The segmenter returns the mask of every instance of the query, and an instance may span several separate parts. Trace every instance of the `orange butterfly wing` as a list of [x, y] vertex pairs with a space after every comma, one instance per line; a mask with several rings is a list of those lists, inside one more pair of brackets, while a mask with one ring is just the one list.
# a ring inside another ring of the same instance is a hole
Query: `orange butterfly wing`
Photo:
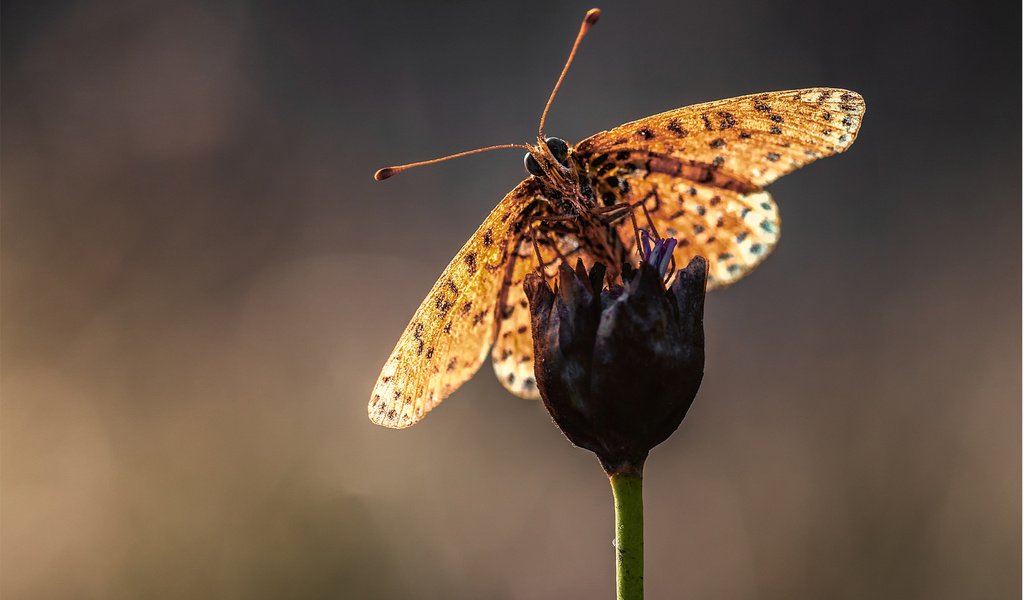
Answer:
[[483, 362], [495, 338], [497, 326], [496, 309], [503, 283], [507, 280], [513, 244], [518, 242], [532, 206], [536, 205], [537, 182], [531, 178], [521, 183], [500, 202], [445, 269], [414, 315], [385, 364], [371, 395], [368, 411], [371, 422], [393, 428], [404, 428], [416, 422], [474, 374]]
[[[774, 248], [780, 236], [780, 221], [777, 207], [769, 193], [764, 190], [748, 193], [713, 187], [658, 173], [654, 173], [634, 183], [632, 193], [637, 200], [644, 199], [644, 211], [638, 211], [636, 217], [639, 228], [652, 229], [661, 236], [677, 239], [678, 243], [673, 255], [677, 266], [686, 266], [695, 255], [704, 256], [708, 261], [708, 288], [717, 288], [732, 283], [763, 261]], [[619, 224], [619, 234], [631, 251], [636, 249], [632, 222]]]
[[499, 330], [492, 352], [492, 358], [495, 374], [504, 387], [517, 396], [527, 399], [540, 399], [540, 393], [536, 386], [534, 371], [534, 353], [529, 305], [522, 285], [526, 275], [538, 271], [543, 261], [542, 271], [548, 279], [556, 277], [559, 265], [565, 260], [574, 266], [576, 259], [582, 259], [589, 269], [595, 260], [574, 234], [557, 231], [540, 222], [535, 224], [534, 235], [522, 237], [515, 254], [515, 262], [511, 269], [499, 310]]
[[641, 150], [651, 155], [679, 159], [683, 164], [682, 175], [733, 180], [761, 188], [782, 176], [817, 159], [845, 151], [856, 139], [865, 109], [864, 99], [855, 92], [829, 88], [809, 88], [797, 90], [756, 94], [689, 106], [631, 122], [587, 138], [576, 146], [577, 152], [586, 155], [612, 155], [622, 151]]
[[[845, 151], [856, 138], [865, 109], [864, 98], [852, 91], [828, 88], [811, 88], [751, 95], [690, 106], [635, 121], [595, 135], [579, 143], [574, 150], [588, 165], [597, 196], [607, 204], [644, 202], [648, 214], [637, 214], [640, 227], [646, 225], [680, 240], [674, 255], [677, 263], [685, 265], [696, 254], [707, 256], [710, 264], [709, 287], [725, 285], [742, 277], [767, 256], [779, 238], [780, 222], [774, 200], [761, 188], [779, 177], [820, 158]], [[618, 227], [624, 244], [635, 246], [632, 222], [627, 220]]]

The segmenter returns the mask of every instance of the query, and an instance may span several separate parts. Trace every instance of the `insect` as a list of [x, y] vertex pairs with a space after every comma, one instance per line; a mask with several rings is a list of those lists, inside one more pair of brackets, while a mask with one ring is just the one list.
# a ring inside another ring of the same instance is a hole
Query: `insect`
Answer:
[[497, 377], [510, 392], [525, 398], [539, 398], [534, 379], [533, 350], [528, 304], [521, 285], [526, 274], [536, 271], [551, 279], [563, 261], [604, 262], [612, 279], [623, 262], [636, 259], [639, 230], [677, 239], [674, 262], [685, 265], [696, 254], [709, 260], [709, 288], [720, 287], [738, 280], [766, 258], [780, 238], [778, 207], [764, 187], [779, 177], [820, 158], [845, 151], [855, 140], [866, 107], [860, 94], [840, 89], [816, 88], [756, 94], [685, 107], [634, 121], [590, 137], [573, 146], [562, 139], [544, 136], [545, 117], [584, 36], [600, 17], [598, 8], [587, 12], [566, 63], [542, 112], [536, 145], [506, 144], [379, 170], [374, 179], [383, 180], [409, 168], [498, 148], [524, 148], [527, 177], [500, 202], [446, 268], [412, 318], [382, 370], [368, 405], [369, 418], [376, 424], [399, 429], [414, 424], [474, 374], [490, 352]]

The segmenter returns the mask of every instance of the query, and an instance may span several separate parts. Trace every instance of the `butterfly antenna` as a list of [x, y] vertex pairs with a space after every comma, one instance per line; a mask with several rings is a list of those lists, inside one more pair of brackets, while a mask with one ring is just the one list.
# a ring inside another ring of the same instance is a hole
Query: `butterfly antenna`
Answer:
[[585, 16], [568, 58], [546, 104], [541, 117], [538, 133], [540, 138], [544, 137], [543, 132], [545, 120], [551, 105], [573, 60], [578, 47], [583, 38], [590, 29], [597, 21], [600, 16], [600, 9], [594, 8], [588, 11]]
[[497, 149], [518, 148], [529, 151], [529, 147], [524, 144], [502, 144], [463, 152], [429, 160], [402, 165], [386, 167], [378, 170], [374, 175], [374, 179], [378, 181], [382, 181], [395, 175], [407, 169], [441, 162], [452, 159]]

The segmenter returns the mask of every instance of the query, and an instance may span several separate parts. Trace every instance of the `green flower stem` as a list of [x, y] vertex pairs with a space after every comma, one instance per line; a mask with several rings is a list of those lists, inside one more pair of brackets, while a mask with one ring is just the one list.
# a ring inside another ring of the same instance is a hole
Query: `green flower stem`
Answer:
[[614, 498], [617, 600], [642, 600], [644, 595], [643, 584], [644, 559], [643, 554], [643, 518], [642, 471], [638, 470], [634, 472], [622, 472], [609, 475]]

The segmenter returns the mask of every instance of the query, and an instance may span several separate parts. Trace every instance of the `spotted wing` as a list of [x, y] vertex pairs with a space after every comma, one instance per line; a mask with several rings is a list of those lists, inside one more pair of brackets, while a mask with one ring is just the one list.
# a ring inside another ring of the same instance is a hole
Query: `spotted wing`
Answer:
[[[653, 229], [659, 235], [679, 240], [673, 255], [677, 266], [686, 266], [695, 255], [702, 255], [708, 259], [708, 288], [720, 287], [736, 281], [766, 258], [779, 239], [780, 223], [777, 207], [768, 192], [762, 190], [745, 193], [706, 185], [658, 173], [651, 173], [635, 178], [628, 196], [630, 201], [643, 201], [643, 208], [635, 211], [638, 228]], [[619, 222], [618, 230], [624, 244], [631, 252], [635, 251], [635, 235], [630, 218]]]
[[594, 167], [592, 172], [609, 174], [615, 163], [634, 162], [642, 155], [653, 161], [650, 169], [719, 187], [729, 187], [744, 192], [751, 192], [808, 163], [846, 150], [855, 141], [865, 110], [864, 99], [855, 92], [830, 88], [810, 88], [798, 90], [763, 93], [685, 107], [638, 120], [592, 136], [576, 146], [575, 152]]
[[[588, 138], [575, 147], [575, 155], [587, 166], [588, 176], [599, 200], [607, 206], [644, 203], [646, 214], [636, 211], [637, 223], [681, 240], [674, 254], [677, 264], [686, 264], [696, 254], [709, 258], [709, 287], [723, 286], [739, 279], [765, 258], [779, 239], [780, 223], [777, 207], [763, 187], [779, 177], [817, 159], [844, 151], [855, 140], [865, 108], [863, 97], [853, 92], [826, 87], [757, 94], [682, 108], [632, 122]], [[635, 236], [631, 220], [623, 219], [618, 228], [624, 243], [635, 248]]]
[[369, 419], [376, 424], [394, 428], [404, 428], [416, 422], [474, 374], [485, 359], [496, 334], [496, 307], [509, 265], [510, 253], [523, 228], [537, 191], [537, 183], [531, 178], [520, 184], [502, 200], [445, 269], [414, 315], [385, 364], [374, 388], [368, 408]]
[[492, 360], [497, 379], [513, 394], [526, 399], [540, 399], [534, 375], [534, 356], [529, 305], [523, 287], [523, 282], [527, 274], [537, 271], [543, 262], [542, 271], [549, 280], [556, 277], [559, 265], [564, 261], [574, 264], [577, 259], [582, 259], [589, 269], [593, 264], [594, 260], [575, 234], [539, 222], [534, 225], [534, 235], [526, 235], [517, 243], [514, 258], [515, 262], [510, 269], [499, 310], [499, 325], [498, 334], [492, 352]]

